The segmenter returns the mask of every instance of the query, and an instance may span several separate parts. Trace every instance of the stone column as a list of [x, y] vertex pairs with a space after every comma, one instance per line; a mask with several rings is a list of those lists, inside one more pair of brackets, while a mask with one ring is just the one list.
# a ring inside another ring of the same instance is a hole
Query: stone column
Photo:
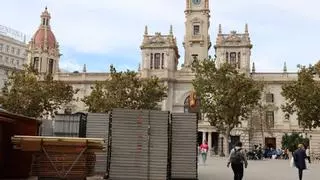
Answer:
[[212, 153], [211, 149], [212, 151], [212, 132], [207, 132], [209, 133], [208, 136], [208, 141], [209, 151], [208, 149], [209, 153], [209, 155], [210, 157]]
[[204, 140], [206, 140], [206, 133], [208, 132], [203, 131], [202, 142], [203, 144]]

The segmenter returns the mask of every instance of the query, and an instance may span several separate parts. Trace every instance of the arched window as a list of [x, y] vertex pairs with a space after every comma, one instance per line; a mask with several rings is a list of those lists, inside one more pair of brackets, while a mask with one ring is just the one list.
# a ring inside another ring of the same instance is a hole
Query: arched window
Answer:
[[53, 59], [50, 59], [49, 62], [49, 74], [52, 74], [53, 73], [54, 63]]
[[160, 67], [161, 61], [161, 57], [160, 53], [155, 53], [154, 58], [154, 69], [160, 69], [161, 65]]
[[153, 69], [153, 53], [151, 53], [150, 58], [150, 69]]

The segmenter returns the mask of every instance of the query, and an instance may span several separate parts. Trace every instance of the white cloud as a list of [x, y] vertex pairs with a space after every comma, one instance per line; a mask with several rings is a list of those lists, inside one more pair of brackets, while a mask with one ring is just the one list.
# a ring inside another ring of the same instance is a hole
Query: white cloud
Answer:
[[[61, 46], [80, 53], [99, 54], [122, 54], [127, 53], [127, 49], [139, 51], [144, 29], [144, 25], [148, 24], [150, 33], [158, 31], [165, 33], [169, 31], [169, 25], [173, 24], [174, 28], [174, 32], [177, 37], [181, 57], [179, 62], [183, 64], [183, 57], [184, 51], [182, 44], [184, 33], [184, 24], [185, 18], [184, 14], [185, 4], [185, 0], [87, 0], [35, 0], [11, 0], [9, 1], [1, 0], [0, 22], [4, 24], [24, 32], [30, 37], [36, 30], [40, 22], [40, 15], [46, 5], [52, 16], [52, 28]], [[256, 62], [257, 69], [262, 64], [261, 69], [265, 69], [269, 71], [282, 69], [282, 62], [280, 66], [277, 60], [287, 58], [288, 65], [295, 66], [300, 59], [288, 59], [289, 58], [295, 58], [293, 53], [309, 54], [307, 56], [300, 56], [306, 61], [316, 60], [317, 52], [313, 50], [310, 54], [310, 47], [317, 46], [317, 42], [320, 41], [320, 37], [306, 37], [304, 41], [298, 39], [296, 44], [308, 44], [298, 52], [294, 49], [295, 45], [293, 40], [287, 43], [276, 43], [275, 41], [280, 42], [292, 36], [302, 36], [306, 34], [317, 34], [320, 30], [319, 24], [320, 18], [318, 11], [320, 1], [312, 0], [260, 0], [256, 1], [248, 0], [210, 0], [211, 16], [211, 25], [210, 29], [211, 39], [214, 44], [218, 24], [222, 24], [224, 32], [228, 33], [231, 30], [237, 30], [243, 32], [245, 23], [249, 23], [249, 28], [254, 46], [252, 50], [254, 55], [252, 59]], [[293, 16], [301, 17], [300, 21], [291, 19], [295, 24], [291, 26], [287, 21], [274, 12], [279, 12], [288, 13]], [[303, 27], [303, 20], [309, 20], [314, 21], [314, 26], [310, 27]], [[61, 60], [61, 67], [66, 66], [70, 60], [64, 56]], [[73, 70], [77, 69], [76, 61], [68, 65]], [[295, 34], [294, 30], [301, 28], [301, 34]], [[90, 61], [88, 64], [89, 68], [91, 63], [96, 61]], [[214, 54], [213, 48], [210, 54]], [[63, 48], [61, 53], [65, 53]], [[78, 70], [81, 70], [82, 64]], [[134, 70], [138, 67], [132, 67]]]
[[61, 60], [59, 66], [62, 71], [73, 72], [73, 71], [77, 71], [81, 72], [83, 68], [83, 65], [81, 65], [74, 59], [63, 59], [65, 60]]

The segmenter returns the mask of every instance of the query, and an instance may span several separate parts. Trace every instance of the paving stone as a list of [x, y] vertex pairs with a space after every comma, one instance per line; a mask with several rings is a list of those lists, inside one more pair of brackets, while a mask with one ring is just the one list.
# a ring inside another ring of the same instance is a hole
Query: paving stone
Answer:
[[[289, 164], [289, 160], [260, 160], [258, 161], [249, 161], [248, 169], [245, 169], [244, 176], [243, 180], [293, 180], [298, 179], [298, 170], [295, 168], [291, 168]], [[201, 160], [199, 166], [199, 180], [229, 180], [233, 179], [233, 173], [231, 168], [226, 168], [226, 162], [227, 162], [225, 158], [217, 158], [209, 157], [205, 166], [201, 164]], [[303, 180], [314, 180], [319, 179], [320, 175], [320, 163], [312, 164], [309, 169], [304, 171], [304, 175]]]

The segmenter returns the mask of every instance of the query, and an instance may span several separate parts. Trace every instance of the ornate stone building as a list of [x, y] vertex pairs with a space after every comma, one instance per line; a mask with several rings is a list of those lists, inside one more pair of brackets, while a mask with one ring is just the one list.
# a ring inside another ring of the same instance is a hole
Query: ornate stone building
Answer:
[[[185, 35], [183, 44], [184, 48], [184, 63], [181, 69], [178, 70], [179, 53], [176, 40], [171, 26], [168, 34], [162, 34], [158, 32], [153, 35], [150, 35], [146, 26], [141, 46], [141, 66], [139, 70], [141, 77], [159, 76], [168, 87], [168, 97], [161, 104], [163, 110], [167, 110], [175, 112], [185, 112], [189, 110], [189, 99], [193, 89], [191, 82], [195, 75], [191, 72], [190, 65], [194, 59], [202, 60], [208, 57], [208, 52], [211, 47], [211, 39], [209, 34], [210, 18], [209, 0], [186, 0], [185, 19]], [[256, 72], [254, 65], [250, 59], [252, 46], [249, 32], [248, 25], [244, 25], [244, 33], [239, 33], [232, 31], [229, 33], [223, 33], [219, 24], [218, 33], [214, 47], [218, 66], [226, 62], [234, 64], [240, 71], [247, 74], [258, 81], [264, 81], [266, 84], [262, 99], [266, 107], [258, 115], [254, 115], [248, 121], [244, 121], [240, 126], [234, 129], [231, 133], [230, 143], [240, 140], [244, 143], [245, 148], [250, 148], [255, 144], [264, 144], [271, 147], [281, 148], [281, 138], [284, 132], [291, 132], [293, 131], [302, 132], [295, 117], [286, 118], [280, 108], [285, 99], [281, 95], [281, 87], [285, 82], [297, 79], [297, 73], [288, 73], [285, 66], [283, 72], [265, 73]], [[50, 73], [54, 74], [55, 79], [65, 81], [71, 84], [81, 91], [76, 95], [79, 99], [90, 93], [95, 81], [103, 81], [108, 77], [108, 73], [87, 73], [85, 65], [82, 72], [78, 73], [70, 73], [60, 72], [58, 67], [59, 63], [60, 52], [58, 43], [50, 27], [50, 15], [46, 8], [41, 17], [40, 26], [29, 43], [28, 48], [28, 58], [29, 62], [42, 73]], [[212, 151], [218, 153], [222, 151], [227, 152], [226, 146], [223, 142], [223, 138], [219, 133], [217, 129], [209, 125], [207, 121], [203, 119], [199, 121], [199, 143], [204, 139], [208, 140], [209, 146]], [[318, 129], [311, 132], [303, 132], [304, 136], [311, 137], [311, 147], [313, 151], [320, 152], [320, 135]], [[74, 111], [87, 111], [84, 105], [80, 100], [72, 103], [68, 107]], [[250, 67], [251, 62], [253, 64], [251, 69]]]
[[25, 35], [20, 32], [17, 31], [7, 27], [0, 25], [0, 90], [4, 85], [5, 81], [7, 80], [7, 76], [9, 72], [14, 70], [17, 69], [21, 69], [26, 62], [27, 58], [27, 52], [26, 54], [27, 46], [25, 42]]

